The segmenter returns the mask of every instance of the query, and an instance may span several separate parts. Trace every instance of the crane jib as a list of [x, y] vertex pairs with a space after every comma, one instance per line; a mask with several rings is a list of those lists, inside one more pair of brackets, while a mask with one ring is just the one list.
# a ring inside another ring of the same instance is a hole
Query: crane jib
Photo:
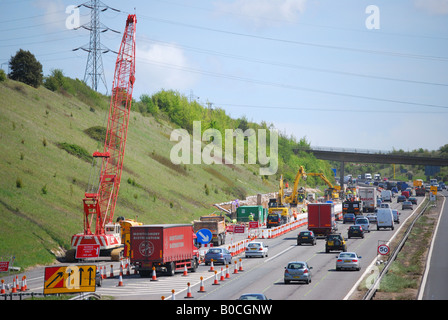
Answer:
[[123, 164], [129, 118], [131, 107], [133, 86], [135, 82], [135, 35], [136, 15], [129, 15], [126, 21], [126, 25], [115, 65], [115, 69], [106, 134], [103, 152], [97, 151], [93, 153], [94, 160], [91, 170], [91, 179], [89, 179], [89, 186], [86, 192], [83, 200], [84, 206], [84, 234], [92, 235], [92, 226], [95, 226], [95, 235], [103, 235], [105, 232], [105, 224], [112, 223], [115, 208], [119, 189]]

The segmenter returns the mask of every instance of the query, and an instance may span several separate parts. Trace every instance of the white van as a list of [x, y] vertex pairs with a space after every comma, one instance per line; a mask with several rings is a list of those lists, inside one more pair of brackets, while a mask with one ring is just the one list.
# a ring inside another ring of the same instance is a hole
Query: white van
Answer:
[[380, 208], [379, 208], [377, 212], [377, 231], [381, 228], [391, 228], [391, 230], [394, 230], [394, 221], [392, 209]]
[[395, 223], [399, 223], [400, 222], [399, 219], [399, 214], [398, 210], [394, 209], [392, 209], [393, 216], [394, 220]]
[[385, 202], [392, 202], [392, 194], [391, 190], [382, 190], [381, 193], [382, 201]]

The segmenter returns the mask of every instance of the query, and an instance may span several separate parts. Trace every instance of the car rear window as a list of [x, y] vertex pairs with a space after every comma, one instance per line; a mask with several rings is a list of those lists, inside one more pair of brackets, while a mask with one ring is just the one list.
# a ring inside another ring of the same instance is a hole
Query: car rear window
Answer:
[[304, 268], [304, 264], [300, 263], [291, 263], [289, 264], [288, 265], [288, 269], [302, 269]]

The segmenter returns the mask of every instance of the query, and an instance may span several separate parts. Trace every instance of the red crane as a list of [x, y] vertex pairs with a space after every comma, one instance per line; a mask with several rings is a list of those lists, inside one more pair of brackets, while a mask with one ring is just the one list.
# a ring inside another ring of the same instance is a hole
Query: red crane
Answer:
[[119, 224], [113, 222], [114, 215], [120, 184], [132, 99], [132, 93], [135, 80], [135, 31], [137, 19], [135, 15], [128, 15], [126, 25], [115, 66], [115, 71], [104, 148], [103, 152], [93, 152], [94, 158], [87, 191], [83, 200], [84, 208], [84, 232], [72, 236], [72, 255], [76, 252], [77, 246], [95, 244], [100, 246], [101, 255], [110, 255], [115, 259], [121, 254], [122, 246]]

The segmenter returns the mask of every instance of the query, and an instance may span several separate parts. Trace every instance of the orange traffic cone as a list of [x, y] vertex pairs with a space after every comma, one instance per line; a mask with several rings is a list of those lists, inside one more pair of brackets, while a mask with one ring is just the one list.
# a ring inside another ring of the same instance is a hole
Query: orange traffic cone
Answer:
[[114, 276], [113, 265], [111, 265], [110, 274], [110, 278], [113, 278]]
[[[2, 278], [1, 283], [0, 295], [1, 294], [5, 294], [6, 292], [4, 281]], [[202, 283], [202, 278], [201, 281]]]
[[188, 286], [187, 289], [187, 296], [186, 294], [185, 298], [193, 298], [191, 291], [190, 283], [188, 281], [187, 286]]
[[20, 289], [21, 293], [22, 292], [26, 291], [26, 276], [23, 276], [22, 279], [22, 283]]
[[242, 265], [242, 260], [240, 257], [239, 261], [240, 261], [239, 271], [244, 271]]
[[232, 273], [237, 274], [238, 272], [237, 265], [237, 261], [234, 262], [235, 264], [234, 272]]
[[225, 276], [227, 279], [230, 278], [229, 267], [230, 266], [226, 265], [226, 276]]
[[217, 273], [216, 269], [214, 272], [215, 272], [215, 277], [213, 285], [220, 285], [218, 281]]
[[200, 288], [198, 292], [206, 292], [203, 284], [203, 278], [201, 275], [200, 280]]
[[211, 262], [209, 272], [214, 272], [214, 268], [213, 259], [211, 259]]
[[13, 278], [12, 292], [11, 290], [12, 293], [17, 293], [16, 282], [15, 278]]
[[188, 274], [187, 270], [187, 266], [185, 264], [184, 267], [183, 276], [187, 276]]
[[152, 277], [151, 281], [158, 281], [157, 277], [156, 276], [155, 266], [154, 268], [153, 266], [152, 271], [153, 269], [152, 273]]
[[122, 274], [120, 271], [118, 286], [123, 286], [123, 283]]
[[224, 271], [223, 273], [223, 268], [221, 267], [220, 281], [224, 281], [225, 280]]

